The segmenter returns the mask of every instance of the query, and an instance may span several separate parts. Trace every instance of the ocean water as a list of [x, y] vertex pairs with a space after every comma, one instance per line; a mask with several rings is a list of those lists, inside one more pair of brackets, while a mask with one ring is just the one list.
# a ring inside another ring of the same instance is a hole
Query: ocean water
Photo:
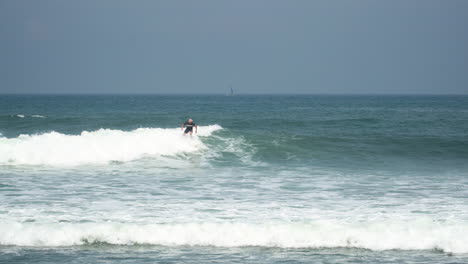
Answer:
[[[367, 96], [257, 95], [220, 96], [214, 95], [95, 95], [91, 96], [39, 95], [0, 95], [0, 263], [468, 263], [468, 96]], [[199, 126], [199, 132], [192, 137], [182, 135], [179, 125], [190, 116]]]

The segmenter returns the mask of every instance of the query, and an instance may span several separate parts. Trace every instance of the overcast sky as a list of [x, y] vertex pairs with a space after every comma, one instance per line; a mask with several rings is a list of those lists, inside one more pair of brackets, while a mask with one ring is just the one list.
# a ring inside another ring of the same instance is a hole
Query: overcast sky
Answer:
[[468, 0], [402, 0], [380, 1], [370, 0], [316, 1], [310, 0], [270, 1], [249, 0], [223, 1], [219, 0], [205, 1], [82, 0], [76, 1], [52, 0], [0, 0], [0, 93], [226, 93], [230, 84], [239, 93], [422, 93], [468, 93]]

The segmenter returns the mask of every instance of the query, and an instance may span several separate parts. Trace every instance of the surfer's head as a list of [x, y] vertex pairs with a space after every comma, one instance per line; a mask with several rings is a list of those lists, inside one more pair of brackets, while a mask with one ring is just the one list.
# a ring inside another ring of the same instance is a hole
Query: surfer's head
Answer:
[[190, 122], [192, 122], [194, 121], [190, 118], [189, 117], [188, 122], [192, 123]]

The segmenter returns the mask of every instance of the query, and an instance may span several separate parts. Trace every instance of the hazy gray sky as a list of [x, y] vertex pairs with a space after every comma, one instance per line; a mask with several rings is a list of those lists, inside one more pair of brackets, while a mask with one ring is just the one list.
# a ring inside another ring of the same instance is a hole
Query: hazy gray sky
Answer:
[[370, 0], [316, 1], [310, 0], [270, 1], [249, 0], [223, 1], [152, 1], [82, 0], [76, 1], [52, 0], [0, 0], [0, 93], [226, 93], [230, 83], [238, 93], [468, 93], [468, 0], [402, 0], [380, 1]]

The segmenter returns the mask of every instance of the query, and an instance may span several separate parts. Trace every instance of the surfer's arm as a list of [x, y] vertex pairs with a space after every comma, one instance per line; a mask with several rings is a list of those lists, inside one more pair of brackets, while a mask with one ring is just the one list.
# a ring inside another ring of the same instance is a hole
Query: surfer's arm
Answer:
[[184, 126], [184, 124], [181, 124], [181, 130], [183, 130]]
[[197, 133], [198, 127], [199, 126], [195, 125], [195, 133]]

